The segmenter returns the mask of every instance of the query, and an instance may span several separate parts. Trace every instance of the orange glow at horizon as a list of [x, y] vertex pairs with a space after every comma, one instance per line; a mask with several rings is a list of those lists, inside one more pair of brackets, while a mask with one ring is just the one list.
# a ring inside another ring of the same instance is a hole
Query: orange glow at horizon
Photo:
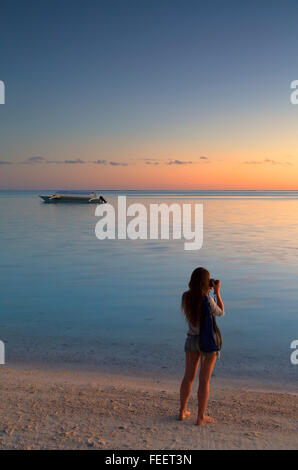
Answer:
[[[108, 164], [102, 165], [92, 163], [78, 164], [61, 164], [1, 165], [1, 189], [37, 189], [41, 188], [50, 189], [82, 189], [86, 188], [103, 189], [152, 189], [209, 190], [213, 189], [222, 190], [252, 189], [277, 190], [298, 190], [298, 171], [297, 164], [280, 162], [276, 163], [265, 162], [262, 158], [249, 159], [260, 163], [245, 164], [245, 157], [239, 161], [222, 159], [217, 161], [210, 158], [210, 163], [198, 162], [168, 165], [164, 161], [160, 161], [158, 165], [147, 164], [143, 161], [130, 162], [127, 166], [113, 166]], [[191, 161], [190, 158], [184, 158], [179, 161]]]

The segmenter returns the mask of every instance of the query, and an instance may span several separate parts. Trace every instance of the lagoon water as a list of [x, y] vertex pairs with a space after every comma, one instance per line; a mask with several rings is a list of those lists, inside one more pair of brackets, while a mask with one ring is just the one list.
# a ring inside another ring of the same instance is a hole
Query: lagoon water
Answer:
[[290, 363], [290, 343], [298, 337], [298, 310], [297, 295], [298, 273], [298, 192], [227, 192], [189, 192], [101, 191], [105, 198], [116, 206], [118, 195], [127, 195], [127, 203], [202, 203], [204, 211], [204, 240], [202, 249], [195, 251], [184, 251], [184, 240], [98, 240], [95, 235], [95, 205], [73, 204], [44, 204], [37, 195], [49, 193], [44, 191], [0, 191], [0, 237], [1, 249], [0, 272], [0, 339], [5, 342], [7, 364], [29, 365], [33, 363], [55, 367], [70, 367], [149, 376], [163, 374], [174, 376], [182, 375], [184, 364], [183, 347], [187, 328], [180, 307], [181, 294], [186, 288], [192, 270], [198, 266], [206, 267], [213, 277], [221, 279], [226, 315], [217, 321], [223, 336], [223, 351], [214, 371], [217, 376], [297, 386], [298, 366]]

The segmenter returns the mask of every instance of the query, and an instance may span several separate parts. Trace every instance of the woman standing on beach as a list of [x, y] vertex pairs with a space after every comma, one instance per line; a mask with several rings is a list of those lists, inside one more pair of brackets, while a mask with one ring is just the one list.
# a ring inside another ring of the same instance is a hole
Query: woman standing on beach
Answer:
[[[224, 316], [224, 306], [220, 294], [220, 281], [215, 281], [210, 279], [210, 274], [205, 268], [199, 267], [193, 271], [189, 284], [189, 290], [183, 293], [181, 304], [183, 310], [189, 327], [184, 349], [186, 354], [185, 372], [180, 389], [180, 406], [179, 419], [182, 420], [191, 413], [186, 410], [187, 402], [191, 393], [192, 385], [197, 373], [199, 361], [201, 359], [199, 378], [198, 399], [198, 414], [196, 424], [201, 425], [208, 423], [213, 423], [214, 419], [205, 415], [209, 394], [209, 383], [216, 360], [218, 352], [203, 352], [200, 348], [200, 339], [199, 335], [200, 329], [200, 316], [204, 307], [204, 299], [208, 300], [211, 315]], [[209, 294], [211, 288], [213, 289], [216, 296], [217, 304]]]

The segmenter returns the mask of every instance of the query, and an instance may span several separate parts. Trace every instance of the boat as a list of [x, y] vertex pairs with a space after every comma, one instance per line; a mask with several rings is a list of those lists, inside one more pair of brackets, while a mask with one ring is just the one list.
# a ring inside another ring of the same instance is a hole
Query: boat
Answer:
[[91, 203], [102, 204], [107, 202], [103, 197], [95, 192], [81, 191], [59, 191], [51, 195], [40, 195], [40, 197], [44, 202], [49, 203], [66, 203], [64, 202], [72, 203], [76, 202], [83, 203]]

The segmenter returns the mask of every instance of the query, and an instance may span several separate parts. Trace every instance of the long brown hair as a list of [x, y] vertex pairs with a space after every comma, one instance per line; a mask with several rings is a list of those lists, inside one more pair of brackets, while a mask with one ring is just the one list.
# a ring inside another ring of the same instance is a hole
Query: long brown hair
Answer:
[[181, 307], [188, 322], [195, 327], [199, 326], [200, 314], [204, 298], [209, 293], [210, 275], [209, 271], [202, 267], [197, 267], [192, 273], [188, 286], [189, 286], [189, 290], [184, 292], [182, 295], [181, 303]]

